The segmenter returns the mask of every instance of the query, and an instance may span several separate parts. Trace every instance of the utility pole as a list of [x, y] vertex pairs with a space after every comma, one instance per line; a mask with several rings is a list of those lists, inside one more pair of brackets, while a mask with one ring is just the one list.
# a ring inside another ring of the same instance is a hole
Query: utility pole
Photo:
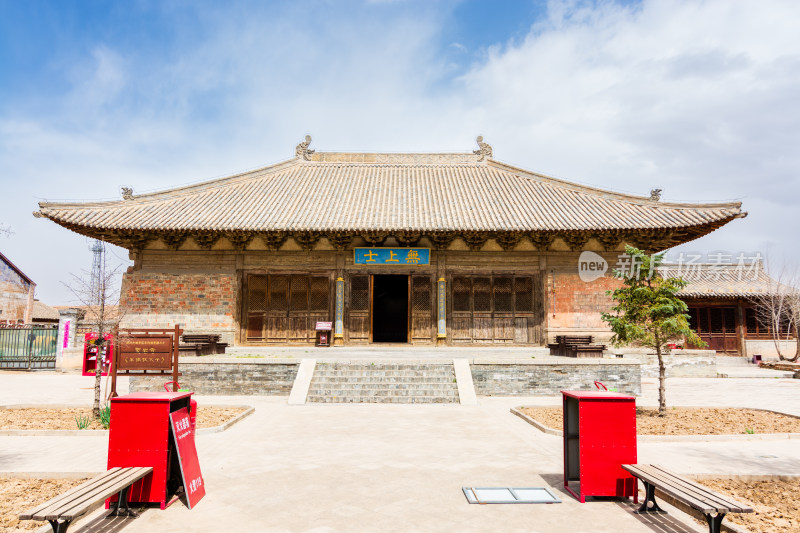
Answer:
[[92, 305], [100, 305], [100, 298], [101, 281], [103, 278], [103, 254], [105, 250], [103, 244], [100, 240], [95, 240], [90, 249], [93, 253], [93, 261], [91, 271], [91, 283], [90, 287], [91, 293]]

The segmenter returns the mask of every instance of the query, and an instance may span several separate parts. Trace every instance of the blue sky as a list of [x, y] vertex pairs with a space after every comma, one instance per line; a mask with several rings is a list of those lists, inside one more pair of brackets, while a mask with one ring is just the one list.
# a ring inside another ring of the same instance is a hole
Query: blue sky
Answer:
[[[142, 192], [200, 181], [288, 159], [302, 136], [312, 133], [316, 150], [383, 151], [471, 151], [478, 133], [493, 145], [497, 160], [598, 187], [646, 195], [652, 187], [664, 188], [664, 201], [742, 201], [751, 215], [683, 248], [700, 251], [758, 252], [800, 261], [793, 224], [800, 185], [798, 178], [800, 134], [800, 42], [795, 35], [800, 3], [787, 0], [645, 0], [641, 2], [589, 1], [370, 1], [354, 2], [24, 1], [0, 0], [0, 176], [4, 192], [0, 197], [0, 224], [12, 227], [14, 235], [0, 238], [0, 249], [37, 282], [40, 299], [54, 305], [71, 303], [62, 282], [92, 262], [86, 240], [32, 214], [39, 200], [118, 198], [121, 185]], [[125, 263], [125, 251], [114, 248], [113, 260]]]

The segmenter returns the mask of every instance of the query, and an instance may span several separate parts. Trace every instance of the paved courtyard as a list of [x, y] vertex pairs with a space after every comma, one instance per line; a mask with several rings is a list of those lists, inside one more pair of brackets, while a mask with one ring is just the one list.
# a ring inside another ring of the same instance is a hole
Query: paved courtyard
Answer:
[[[617, 501], [597, 501], [581, 504], [560, 490], [562, 471], [561, 438], [543, 434], [509, 412], [512, 406], [559, 403], [559, 397], [517, 398], [480, 398], [478, 407], [451, 405], [287, 405], [285, 397], [239, 397], [199, 397], [200, 409], [205, 404], [248, 404], [256, 407], [255, 413], [225, 432], [198, 435], [198, 449], [208, 494], [193, 511], [178, 502], [165, 511], [149, 510], [125, 525], [124, 532], [246, 531], [285, 532], [381, 531], [487, 531], [590, 532], [705, 531], [679, 512], [647, 520], [632, 514], [633, 504]], [[639, 442], [639, 462], [658, 462], [680, 473], [755, 474], [800, 474], [800, 450], [795, 440], [705, 442]], [[106, 437], [0, 437], [0, 475], [11, 472], [32, 474], [104, 471]], [[800, 415], [800, 380], [761, 378], [670, 379], [667, 390], [671, 405], [727, 405], [772, 408]], [[90, 379], [68, 374], [0, 373], [0, 404], [53, 403], [88, 404], [91, 400]], [[460, 490], [461, 486], [550, 486], [564, 503], [554, 505], [468, 505]], [[656, 404], [656, 380], [644, 380], [641, 404]]]

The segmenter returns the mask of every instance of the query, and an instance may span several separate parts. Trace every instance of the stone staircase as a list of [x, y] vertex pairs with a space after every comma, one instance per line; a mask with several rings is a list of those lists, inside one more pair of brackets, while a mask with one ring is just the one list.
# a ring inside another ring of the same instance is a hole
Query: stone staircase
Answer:
[[307, 403], [459, 403], [459, 397], [453, 364], [438, 362], [433, 363], [403, 362], [335, 361], [326, 362], [318, 361], [316, 365], [306, 399]]

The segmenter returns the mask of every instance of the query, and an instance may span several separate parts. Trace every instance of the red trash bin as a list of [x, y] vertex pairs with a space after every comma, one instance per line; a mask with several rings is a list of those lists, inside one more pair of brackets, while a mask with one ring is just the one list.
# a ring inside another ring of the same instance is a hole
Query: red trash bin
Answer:
[[132, 486], [129, 492], [129, 501], [140, 503], [158, 503], [163, 510], [172, 491], [181, 485], [180, 470], [177, 461], [177, 455], [170, 434], [170, 413], [185, 408], [189, 408], [192, 392], [141, 392], [111, 398], [111, 411], [108, 456], [108, 468], [153, 466], [154, 472]]
[[622, 464], [637, 464], [636, 416], [635, 397], [604, 391], [562, 391], [563, 400], [564, 488], [581, 502], [585, 502], [586, 496], [611, 496], [624, 497], [633, 496], [634, 502], [638, 501], [636, 478], [621, 468]]

